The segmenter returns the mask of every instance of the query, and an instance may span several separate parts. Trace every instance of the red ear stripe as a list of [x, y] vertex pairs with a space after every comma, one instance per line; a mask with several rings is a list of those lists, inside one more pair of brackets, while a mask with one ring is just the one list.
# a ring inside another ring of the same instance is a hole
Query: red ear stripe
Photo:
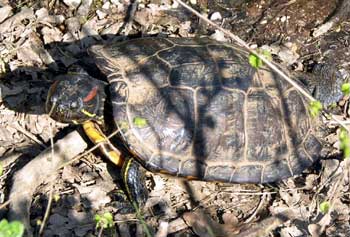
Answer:
[[83, 102], [87, 102], [91, 100], [96, 96], [98, 88], [96, 85], [88, 94], [83, 100]]

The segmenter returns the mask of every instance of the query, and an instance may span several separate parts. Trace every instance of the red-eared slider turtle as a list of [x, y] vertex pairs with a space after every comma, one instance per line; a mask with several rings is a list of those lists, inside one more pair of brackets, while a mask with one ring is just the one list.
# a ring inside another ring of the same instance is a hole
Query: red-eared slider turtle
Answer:
[[[321, 124], [318, 118], [311, 118], [308, 111], [308, 103], [298, 91], [269, 69], [264, 68], [257, 70], [250, 66], [247, 53], [239, 47], [207, 39], [171, 38], [143, 38], [113, 44], [93, 46], [89, 51], [98, 67], [108, 77], [108, 84], [83, 73], [73, 74], [55, 82], [48, 93], [47, 110], [54, 119], [64, 122], [82, 123], [91, 141], [104, 143], [101, 150], [115, 163], [124, 167], [126, 185], [130, 196], [140, 201], [140, 194], [143, 188], [137, 177], [139, 173], [137, 164], [133, 158], [122, 158], [119, 151], [110, 146], [98, 129], [98, 125], [113, 124], [120, 130], [119, 137], [136, 160], [149, 170], [192, 179], [238, 183], [269, 183], [299, 174], [319, 158], [322, 145], [321, 138], [317, 132]], [[113, 108], [113, 120], [103, 115], [105, 97]]]

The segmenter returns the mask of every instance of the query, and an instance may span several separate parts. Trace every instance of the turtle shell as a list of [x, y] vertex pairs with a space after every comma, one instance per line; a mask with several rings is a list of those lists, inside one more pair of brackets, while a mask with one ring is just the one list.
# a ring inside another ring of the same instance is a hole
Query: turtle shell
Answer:
[[172, 175], [202, 180], [244, 183], [261, 183], [272, 182], [298, 174], [319, 158], [322, 145], [316, 133], [320, 123], [318, 118], [312, 119], [308, 112], [308, 104], [301, 94], [276, 74], [265, 67], [257, 70], [250, 66], [247, 53], [239, 47], [207, 39], [171, 38], [143, 38], [101, 46], [93, 46], [89, 52], [93, 55], [100, 70], [107, 75], [109, 79], [114, 121], [121, 131], [121, 137], [131, 151], [148, 170]]

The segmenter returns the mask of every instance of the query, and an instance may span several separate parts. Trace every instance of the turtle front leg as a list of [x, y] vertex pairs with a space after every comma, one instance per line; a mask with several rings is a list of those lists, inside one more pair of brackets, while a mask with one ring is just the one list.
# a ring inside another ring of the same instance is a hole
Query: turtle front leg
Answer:
[[99, 144], [100, 151], [113, 163], [122, 169], [122, 173], [123, 181], [129, 199], [133, 205], [135, 209], [143, 207], [148, 197], [148, 191], [145, 185], [145, 171], [143, 167], [132, 158], [127, 158], [123, 157], [121, 153], [118, 149], [114, 147], [103, 133], [96, 123], [91, 121], [83, 122], [83, 128], [85, 132], [91, 141], [95, 144]]
[[87, 121], [83, 123], [83, 128], [86, 134], [89, 138], [94, 144], [99, 144], [100, 151], [113, 163], [119, 167], [122, 168], [123, 165], [125, 160], [124, 159], [121, 154], [121, 152], [117, 149], [110, 143], [108, 139], [103, 133], [96, 123], [95, 123], [91, 121]]

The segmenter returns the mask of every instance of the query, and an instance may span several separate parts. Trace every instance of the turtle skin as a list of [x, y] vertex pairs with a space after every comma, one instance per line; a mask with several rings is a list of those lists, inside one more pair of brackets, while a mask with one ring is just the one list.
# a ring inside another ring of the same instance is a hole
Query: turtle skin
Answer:
[[143, 38], [107, 45], [97, 45], [90, 48], [89, 54], [93, 56], [98, 67], [108, 78], [114, 121], [121, 132], [121, 137], [128, 148], [143, 166], [149, 170], [192, 179], [238, 183], [265, 183], [274, 182], [300, 173], [319, 158], [323, 143], [322, 138], [317, 132], [322, 124], [319, 118], [310, 118], [307, 101], [298, 91], [269, 69], [263, 67], [257, 70], [249, 64], [248, 54], [239, 47], [205, 38], [196, 39], [184, 38]]

